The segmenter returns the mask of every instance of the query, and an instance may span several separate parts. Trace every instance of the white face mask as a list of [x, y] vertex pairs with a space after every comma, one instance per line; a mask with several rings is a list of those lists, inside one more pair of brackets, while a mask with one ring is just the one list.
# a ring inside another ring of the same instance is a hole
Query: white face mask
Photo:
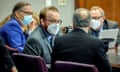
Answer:
[[50, 24], [47, 29], [47, 30], [50, 34], [55, 35], [59, 32], [60, 28], [60, 25], [58, 24]]
[[100, 20], [98, 20], [92, 19], [91, 22], [90, 27], [91, 25], [91, 28], [95, 30], [96, 29], [99, 27], [100, 27]]

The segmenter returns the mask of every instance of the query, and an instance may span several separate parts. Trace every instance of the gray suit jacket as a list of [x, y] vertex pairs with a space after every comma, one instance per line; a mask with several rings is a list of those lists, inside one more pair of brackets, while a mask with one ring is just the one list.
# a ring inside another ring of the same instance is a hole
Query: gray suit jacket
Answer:
[[[109, 20], [105, 20], [104, 23], [103, 29], [115, 29], [120, 27], [117, 25], [119, 25], [118, 22]], [[117, 40], [117, 44], [120, 44], [120, 28], [118, 33]]]
[[119, 26], [118, 22], [110, 20], [105, 20], [103, 25], [103, 29], [114, 29], [119, 27], [118, 24]]
[[40, 56], [44, 58], [47, 64], [50, 64], [51, 62], [51, 57], [52, 49], [49, 42], [48, 41], [47, 37], [45, 35], [44, 29], [42, 28], [43, 27], [39, 25], [31, 35], [29, 36], [27, 41], [25, 45], [24, 53], [32, 55]]

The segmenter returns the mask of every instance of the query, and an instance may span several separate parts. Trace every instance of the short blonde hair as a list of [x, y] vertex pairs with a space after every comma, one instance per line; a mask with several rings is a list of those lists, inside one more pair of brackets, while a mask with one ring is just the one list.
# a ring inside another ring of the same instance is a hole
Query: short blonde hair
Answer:
[[37, 23], [38, 25], [39, 23], [39, 15], [35, 12], [33, 12], [33, 19], [35, 19]]
[[54, 6], [49, 6], [44, 8], [40, 11], [39, 18], [40, 19], [45, 19], [46, 17], [46, 12], [52, 10], [50, 11], [59, 12], [59, 10]]

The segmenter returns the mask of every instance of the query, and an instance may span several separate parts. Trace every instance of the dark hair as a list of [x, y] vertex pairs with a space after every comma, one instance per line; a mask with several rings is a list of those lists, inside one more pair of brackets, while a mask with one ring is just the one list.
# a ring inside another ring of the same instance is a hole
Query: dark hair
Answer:
[[50, 7], [46, 7], [41, 10], [39, 15], [39, 19], [45, 19], [46, 17], [46, 12], [50, 10], [55, 12], [59, 12], [57, 8], [53, 6], [48, 6]]
[[12, 14], [16, 13], [14, 12], [17, 11], [21, 9], [25, 6], [29, 6], [28, 5], [30, 6], [30, 4], [26, 2], [22, 1], [20, 2], [18, 2], [14, 7], [12, 11]]

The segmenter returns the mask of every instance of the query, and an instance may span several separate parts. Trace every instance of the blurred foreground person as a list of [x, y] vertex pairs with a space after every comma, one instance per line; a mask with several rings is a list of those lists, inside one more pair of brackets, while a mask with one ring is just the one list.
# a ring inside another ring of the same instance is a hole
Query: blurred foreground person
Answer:
[[11, 57], [11, 55], [10, 55], [8, 50], [4, 47], [4, 43], [2, 38], [0, 36], [0, 72], [17, 72], [17, 70]]

